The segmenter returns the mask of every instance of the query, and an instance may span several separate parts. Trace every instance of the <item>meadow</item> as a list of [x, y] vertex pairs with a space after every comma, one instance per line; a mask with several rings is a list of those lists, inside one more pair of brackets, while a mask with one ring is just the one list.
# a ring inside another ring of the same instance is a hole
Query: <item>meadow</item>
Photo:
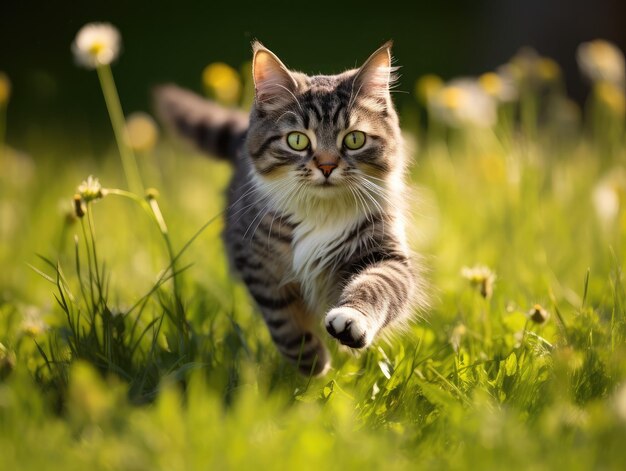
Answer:
[[[444, 82], [433, 74], [417, 79], [413, 101], [400, 109], [410, 160], [410, 233], [412, 248], [425, 258], [433, 307], [419, 315], [406, 331], [378, 341], [364, 353], [354, 353], [331, 342], [333, 369], [323, 378], [302, 376], [280, 357], [242, 284], [229, 272], [220, 235], [229, 167], [160, 134], [148, 115], [123, 117], [107, 58], [93, 61], [111, 117], [110, 148], [104, 157], [74, 154], [72, 137], [60, 135], [56, 142], [32, 142], [32, 156], [6, 145], [0, 131], [0, 465], [4, 469], [118, 469], [139, 470], [246, 469], [623, 469], [626, 458], [626, 324], [623, 244], [626, 233], [626, 152], [623, 56], [601, 41], [580, 46], [579, 61], [590, 82], [590, 96], [582, 108], [566, 97], [558, 64], [531, 51], [522, 51], [502, 67], [479, 78]], [[206, 94], [222, 103], [246, 107], [251, 101], [248, 77], [220, 63], [205, 71]], [[0, 75], [0, 130], [11, 95], [8, 78]], [[404, 88], [412, 88], [413, 78], [403, 76]], [[89, 49], [92, 61], [101, 50]]]

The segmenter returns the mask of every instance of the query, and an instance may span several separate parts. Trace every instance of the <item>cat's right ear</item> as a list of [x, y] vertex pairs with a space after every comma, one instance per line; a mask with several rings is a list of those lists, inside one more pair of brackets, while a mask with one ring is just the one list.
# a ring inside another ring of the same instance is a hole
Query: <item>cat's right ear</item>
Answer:
[[255, 96], [257, 105], [266, 109], [275, 109], [280, 107], [290, 100], [293, 100], [293, 96], [298, 87], [297, 83], [284, 64], [280, 61], [276, 55], [266, 48], [260, 42], [256, 41], [253, 44], [253, 60], [252, 69], [255, 88]]

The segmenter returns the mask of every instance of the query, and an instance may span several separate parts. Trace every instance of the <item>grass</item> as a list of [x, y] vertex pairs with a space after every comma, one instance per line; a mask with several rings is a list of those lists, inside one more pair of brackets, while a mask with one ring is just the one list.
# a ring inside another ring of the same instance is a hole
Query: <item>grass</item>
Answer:
[[[303, 378], [279, 356], [242, 285], [229, 274], [220, 237], [224, 190], [230, 174], [228, 167], [164, 142], [138, 160], [146, 186], [160, 188], [157, 200], [112, 192], [84, 205], [85, 217], [72, 218], [71, 195], [88, 173], [98, 175], [105, 189], [125, 186], [114, 150], [98, 161], [92, 156], [73, 156], [69, 164], [62, 149], [71, 149], [71, 142], [33, 144], [33, 158], [8, 151], [0, 185], [4, 226], [0, 233], [0, 378], [0, 462], [5, 469], [237, 469], [254, 466], [263, 469], [413, 469], [417, 467], [457, 469], [620, 469], [626, 459], [626, 323], [622, 252], [626, 215], [623, 205], [610, 219], [599, 217], [592, 201], [599, 185], [622, 166], [626, 155], [624, 137], [604, 139], [601, 125], [590, 132], [569, 133], [535, 117], [528, 132], [502, 119], [494, 130], [406, 130], [408, 138], [417, 141], [409, 174], [413, 193], [409, 231], [414, 249], [426, 255], [434, 301], [432, 311], [405, 332], [356, 356], [333, 345], [333, 370], [323, 378]], [[460, 274], [463, 266], [486, 265], [497, 274], [492, 296], [485, 297]], [[543, 325], [532, 322], [527, 314], [538, 303], [551, 315]], [[166, 239], [152, 202], [157, 201], [169, 228]]]

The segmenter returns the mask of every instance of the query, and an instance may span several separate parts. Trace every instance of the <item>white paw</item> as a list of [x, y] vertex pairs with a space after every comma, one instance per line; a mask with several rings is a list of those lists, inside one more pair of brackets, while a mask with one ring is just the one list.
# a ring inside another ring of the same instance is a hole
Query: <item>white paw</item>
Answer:
[[352, 348], [363, 348], [371, 344], [374, 334], [374, 329], [370, 327], [366, 317], [362, 313], [355, 309], [348, 307], [337, 307], [328, 312], [325, 319], [325, 325], [328, 333], [345, 345]]

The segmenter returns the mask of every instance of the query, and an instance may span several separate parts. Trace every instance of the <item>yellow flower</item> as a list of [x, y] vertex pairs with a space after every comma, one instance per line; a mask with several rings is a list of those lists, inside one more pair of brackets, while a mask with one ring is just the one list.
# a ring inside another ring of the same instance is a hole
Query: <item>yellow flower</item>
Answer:
[[204, 69], [202, 75], [203, 83], [208, 93], [212, 95], [220, 102], [231, 105], [236, 104], [240, 96], [242, 87], [240, 78], [236, 70], [224, 63], [218, 62], [209, 65]]
[[604, 81], [619, 85], [623, 85], [625, 81], [625, 62], [623, 53], [617, 46], [605, 40], [597, 39], [593, 41], [580, 44], [577, 50], [577, 61], [582, 73], [593, 82]]
[[90, 175], [89, 177], [78, 186], [77, 191], [81, 199], [86, 203], [100, 199], [104, 196], [104, 193], [101, 185], [98, 179]]
[[528, 318], [532, 321], [537, 324], [543, 324], [548, 320], [550, 316], [548, 312], [539, 304], [535, 304], [532, 309], [528, 313]]
[[545, 57], [541, 57], [537, 62], [536, 66], [538, 75], [543, 81], [547, 82], [551, 82], [557, 80], [560, 76], [561, 73], [559, 65], [553, 59]]
[[418, 79], [416, 83], [415, 90], [415, 94], [419, 101], [423, 104], [427, 104], [432, 98], [443, 86], [443, 80], [439, 76], [432, 74], [426, 74]]
[[451, 110], [457, 110], [462, 108], [467, 102], [469, 97], [467, 91], [462, 88], [458, 86], [449, 86], [441, 91], [440, 99], [442, 104], [447, 108]]
[[624, 116], [626, 112], [626, 97], [623, 88], [611, 82], [602, 80], [596, 83], [594, 87], [594, 91], [598, 101], [607, 107], [611, 112], [620, 117]]
[[11, 83], [9, 78], [6, 73], [0, 71], [0, 106], [3, 106], [7, 104], [10, 98], [11, 92]]
[[461, 273], [464, 278], [468, 280], [473, 287], [477, 288], [482, 296], [486, 299], [492, 298], [493, 288], [496, 279], [496, 275], [492, 270], [485, 266], [481, 265], [477, 265], [473, 267], [463, 267]]
[[453, 127], [463, 127], [467, 126], [482, 127], [489, 127], [496, 123], [496, 101], [486, 93], [476, 80], [470, 79], [456, 79], [438, 90], [429, 101], [429, 110], [435, 118]]
[[504, 72], [499, 73], [489, 72], [480, 76], [478, 80], [479, 84], [486, 93], [495, 99], [500, 102], [509, 102], [515, 100], [517, 97], [518, 93], [516, 85], [511, 75]]
[[81, 28], [77, 34], [72, 45], [72, 49], [76, 62], [80, 65], [89, 69], [93, 69], [103, 65], [108, 65], [118, 58], [121, 46], [121, 37], [119, 32], [115, 27], [108, 23], [89, 23]]
[[142, 112], [137, 112], [129, 115], [126, 121], [126, 136], [130, 147], [137, 152], [148, 152], [153, 149], [158, 139], [159, 132], [156, 124], [154, 120], [149, 114]]

